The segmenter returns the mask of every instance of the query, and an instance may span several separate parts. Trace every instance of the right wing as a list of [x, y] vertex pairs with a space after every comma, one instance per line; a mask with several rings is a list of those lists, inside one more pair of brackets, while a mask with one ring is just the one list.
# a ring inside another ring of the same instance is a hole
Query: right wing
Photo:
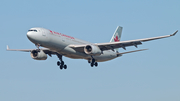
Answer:
[[104, 50], [108, 50], [114, 48], [112, 49], [116, 48], [120, 48], [127, 49], [125, 47], [129, 46], [133, 46], [138, 47], [136, 46], [142, 44], [142, 42], [150, 41], [153, 40], [165, 38], [170, 37], [175, 35], [178, 31], [174, 32], [173, 34], [169, 35], [162, 36], [149, 38], [139, 39], [135, 40], [123, 41], [118, 42], [106, 43], [100, 43], [96, 44], [100, 49]]
[[[177, 31], [172, 34], [163, 36], [148, 38], [133, 40], [123, 41], [115, 42], [101, 43], [92, 44], [99, 47], [102, 51], [107, 50], [114, 50], [116, 48], [121, 48], [126, 49], [125, 47], [129, 46], [133, 46], [138, 47], [136, 46], [142, 44], [142, 42], [150, 41], [153, 40], [165, 38], [170, 37], [175, 35], [178, 31]], [[69, 47], [74, 48], [72, 49], [79, 50], [81, 52], [82, 52], [84, 48], [86, 45], [86, 44], [82, 45], [69, 45]]]

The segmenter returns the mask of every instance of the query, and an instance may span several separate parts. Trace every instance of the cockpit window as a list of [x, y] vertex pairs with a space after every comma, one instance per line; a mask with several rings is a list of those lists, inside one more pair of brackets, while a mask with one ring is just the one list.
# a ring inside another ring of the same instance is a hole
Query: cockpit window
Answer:
[[32, 31], [37, 32], [37, 30], [28, 30], [28, 32]]

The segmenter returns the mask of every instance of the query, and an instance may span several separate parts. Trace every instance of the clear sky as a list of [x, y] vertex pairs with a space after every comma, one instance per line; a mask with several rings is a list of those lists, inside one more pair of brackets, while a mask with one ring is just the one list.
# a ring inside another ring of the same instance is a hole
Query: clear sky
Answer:
[[[30, 57], [30, 53], [20, 52], [14, 52], [6, 51], [6, 45], [14, 49], [32, 49], [36, 48], [26, 37], [27, 30], [33, 27], [42, 27], [66, 34], [77, 38], [86, 40], [94, 43], [109, 42], [115, 30], [118, 25], [123, 27], [123, 32], [121, 40], [127, 40], [145, 38], [171, 34], [177, 30], [180, 30], [180, 0], [1, 0], [0, 7], [0, 42], [0, 49], [1, 53], [0, 60], [0, 101], [82, 101], [180, 101], [180, 36], [180, 32], [174, 37], [142, 43], [144, 44], [137, 47], [140, 49], [149, 48], [149, 50], [124, 55], [121, 57], [107, 62], [99, 63], [98, 68], [92, 68], [86, 60], [78, 60], [62, 57], [68, 66], [68, 70], [60, 70], [56, 63], [58, 59], [56, 56], [50, 57], [44, 61], [40, 61], [34, 60]], [[128, 47], [126, 51], [136, 50], [136, 47]], [[124, 52], [123, 48], [118, 51]]]

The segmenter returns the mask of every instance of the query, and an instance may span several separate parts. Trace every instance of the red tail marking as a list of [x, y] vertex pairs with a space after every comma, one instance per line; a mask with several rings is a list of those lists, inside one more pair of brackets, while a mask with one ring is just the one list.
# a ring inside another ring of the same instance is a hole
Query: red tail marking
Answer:
[[114, 41], [116, 42], [121, 41], [117, 38], [119, 37], [117, 35], [115, 39], [114, 37]]

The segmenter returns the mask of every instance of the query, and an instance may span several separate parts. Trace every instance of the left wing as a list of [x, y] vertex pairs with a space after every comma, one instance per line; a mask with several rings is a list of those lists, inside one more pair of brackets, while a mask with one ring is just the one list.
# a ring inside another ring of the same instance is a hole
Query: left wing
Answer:
[[34, 50], [37, 50], [35, 49], [10, 49], [8, 45], [7, 44], [7, 49], [5, 50], [10, 51], [21, 51], [26, 52], [30, 52]]
[[[10, 49], [8, 45], [7, 44], [7, 49], [5, 50], [10, 51], [17, 51], [28, 52], [32, 52], [34, 50], [38, 50], [38, 49]], [[51, 50], [47, 48], [43, 48], [39, 49], [40, 50], [43, 50], [43, 52], [51, 56], [51, 54], [56, 54], [58, 53], [54, 52]]]
[[[120, 48], [127, 49], [125, 47], [129, 46], [133, 46], [138, 47], [136, 46], [142, 44], [142, 42], [150, 41], [153, 40], [165, 38], [173, 36], [178, 32], [178, 30], [172, 34], [163, 36], [148, 38], [133, 40], [125, 41], [115, 42], [101, 43], [99, 43], [93, 44], [99, 47], [102, 51], [107, 50], [113, 49], [112, 50], [116, 48]], [[69, 45], [69, 47], [74, 48], [74, 49], [79, 51], [83, 51], [82, 48], [83, 50], [86, 45]]]

